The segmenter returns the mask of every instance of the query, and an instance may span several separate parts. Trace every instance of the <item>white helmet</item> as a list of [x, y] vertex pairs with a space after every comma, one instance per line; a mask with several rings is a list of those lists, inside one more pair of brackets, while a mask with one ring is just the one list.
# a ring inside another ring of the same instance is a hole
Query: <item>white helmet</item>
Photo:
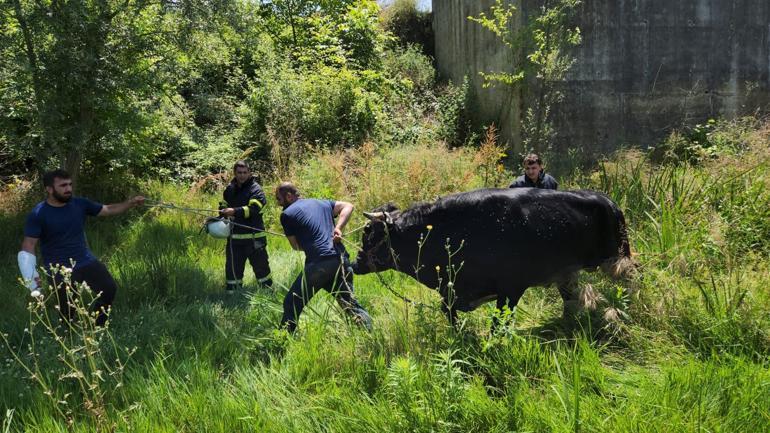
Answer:
[[222, 239], [226, 239], [230, 237], [231, 231], [231, 225], [229, 220], [218, 218], [208, 218], [205, 223], [205, 229], [208, 234], [215, 238]]

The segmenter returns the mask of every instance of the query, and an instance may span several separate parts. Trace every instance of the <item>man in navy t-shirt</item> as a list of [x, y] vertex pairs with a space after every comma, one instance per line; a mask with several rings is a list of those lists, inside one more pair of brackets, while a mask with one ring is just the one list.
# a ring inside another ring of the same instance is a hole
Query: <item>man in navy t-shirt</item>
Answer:
[[42, 266], [51, 279], [52, 286], [56, 287], [61, 316], [68, 321], [76, 313], [70, 303], [76, 294], [67, 290], [67, 286], [63, 282], [61, 267], [71, 268], [71, 284], [86, 282], [95, 295], [95, 299], [91, 306], [91, 311], [97, 312], [97, 324], [102, 326], [106, 322], [117, 287], [106, 266], [96, 259], [87, 245], [84, 229], [87, 216], [109, 216], [119, 214], [144, 203], [144, 197], [138, 196], [119, 204], [103, 205], [84, 198], [73, 197], [71, 176], [65, 171], [60, 169], [44, 173], [43, 181], [47, 194], [46, 200], [36, 205], [27, 217], [24, 233], [24, 238], [19, 255], [19, 264], [28, 286], [33, 293], [39, 293], [40, 287], [39, 278], [28, 278], [31, 266], [33, 271], [36, 263], [35, 248], [39, 242], [42, 258]]
[[[356, 323], [371, 329], [371, 318], [354, 297], [353, 274], [348, 255], [341, 242], [342, 230], [347, 223], [353, 211], [353, 205], [347, 202], [330, 200], [302, 199], [296, 187], [292, 183], [284, 182], [276, 190], [276, 199], [283, 209], [280, 219], [285, 234], [294, 249], [304, 251], [306, 258], [303, 272], [296, 278], [284, 300], [281, 326], [287, 328], [291, 333], [295, 331], [301, 312], [318, 289], [325, 289], [335, 297], [342, 308]], [[337, 224], [333, 223], [337, 216]]]

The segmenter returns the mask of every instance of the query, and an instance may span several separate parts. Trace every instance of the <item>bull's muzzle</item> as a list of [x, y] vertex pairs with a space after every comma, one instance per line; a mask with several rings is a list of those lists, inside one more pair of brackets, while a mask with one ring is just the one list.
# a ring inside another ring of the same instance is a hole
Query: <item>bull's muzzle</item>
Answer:
[[372, 272], [371, 265], [367, 264], [361, 264], [361, 261], [357, 259], [356, 261], [352, 262], [351, 263], [351, 268], [354, 274], [359, 275], [363, 275]]
[[354, 274], [360, 274], [359, 269], [359, 264], [358, 260], [351, 262], [350, 266]]

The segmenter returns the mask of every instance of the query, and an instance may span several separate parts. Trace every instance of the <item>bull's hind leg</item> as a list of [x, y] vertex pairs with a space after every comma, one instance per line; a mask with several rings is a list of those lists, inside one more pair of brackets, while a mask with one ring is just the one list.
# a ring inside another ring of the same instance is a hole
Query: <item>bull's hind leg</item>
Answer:
[[557, 281], [556, 285], [563, 300], [563, 317], [566, 318], [574, 317], [578, 312], [580, 308], [580, 305], [578, 289], [578, 272], [573, 272], [565, 275]]
[[574, 272], [565, 275], [557, 281], [557, 287], [564, 303], [563, 318], [572, 318], [582, 309], [591, 310], [595, 310], [602, 297], [594, 289], [590, 284], [580, 288], [578, 284], [578, 272]]

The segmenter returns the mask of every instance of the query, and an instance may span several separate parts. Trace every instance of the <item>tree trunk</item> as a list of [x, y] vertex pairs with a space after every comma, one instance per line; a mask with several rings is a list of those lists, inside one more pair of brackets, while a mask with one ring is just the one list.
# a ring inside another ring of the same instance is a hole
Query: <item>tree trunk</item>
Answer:
[[[508, 154], [512, 156], [516, 155], [524, 151], [523, 128], [523, 124], [525, 109], [525, 100], [526, 94], [525, 87], [525, 83], [521, 82], [511, 86], [510, 112], [509, 116], [511, 120], [511, 129], [510, 133], [511, 141]], [[517, 35], [524, 31], [527, 24], [526, 18], [522, 12], [523, 8], [522, 2], [515, 3], [516, 9], [510, 31], [512, 35]], [[517, 48], [513, 50], [514, 58], [514, 66], [513, 71], [524, 70], [527, 60], [524, 45], [519, 44]]]
[[[49, 147], [47, 141], [50, 134], [47, 132], [47, 123], [43, 117], [45, 106], [43, 92], [42, 80], [38, 66], [37, 54], [34, 48], [34, 44], [32, 32], [28, 25], [21, 5], [20, 0], [12, 0], [14, 8], [15, 16], [21, 30], [25, 48], [25, 53], [29, 66], [32, 82], [37, 124], [40, 126], [40, 148], [46, 151]], [[41, 162], [46, 157], [35, 152], [38, 159], [38, 166], [42, 166]]]

